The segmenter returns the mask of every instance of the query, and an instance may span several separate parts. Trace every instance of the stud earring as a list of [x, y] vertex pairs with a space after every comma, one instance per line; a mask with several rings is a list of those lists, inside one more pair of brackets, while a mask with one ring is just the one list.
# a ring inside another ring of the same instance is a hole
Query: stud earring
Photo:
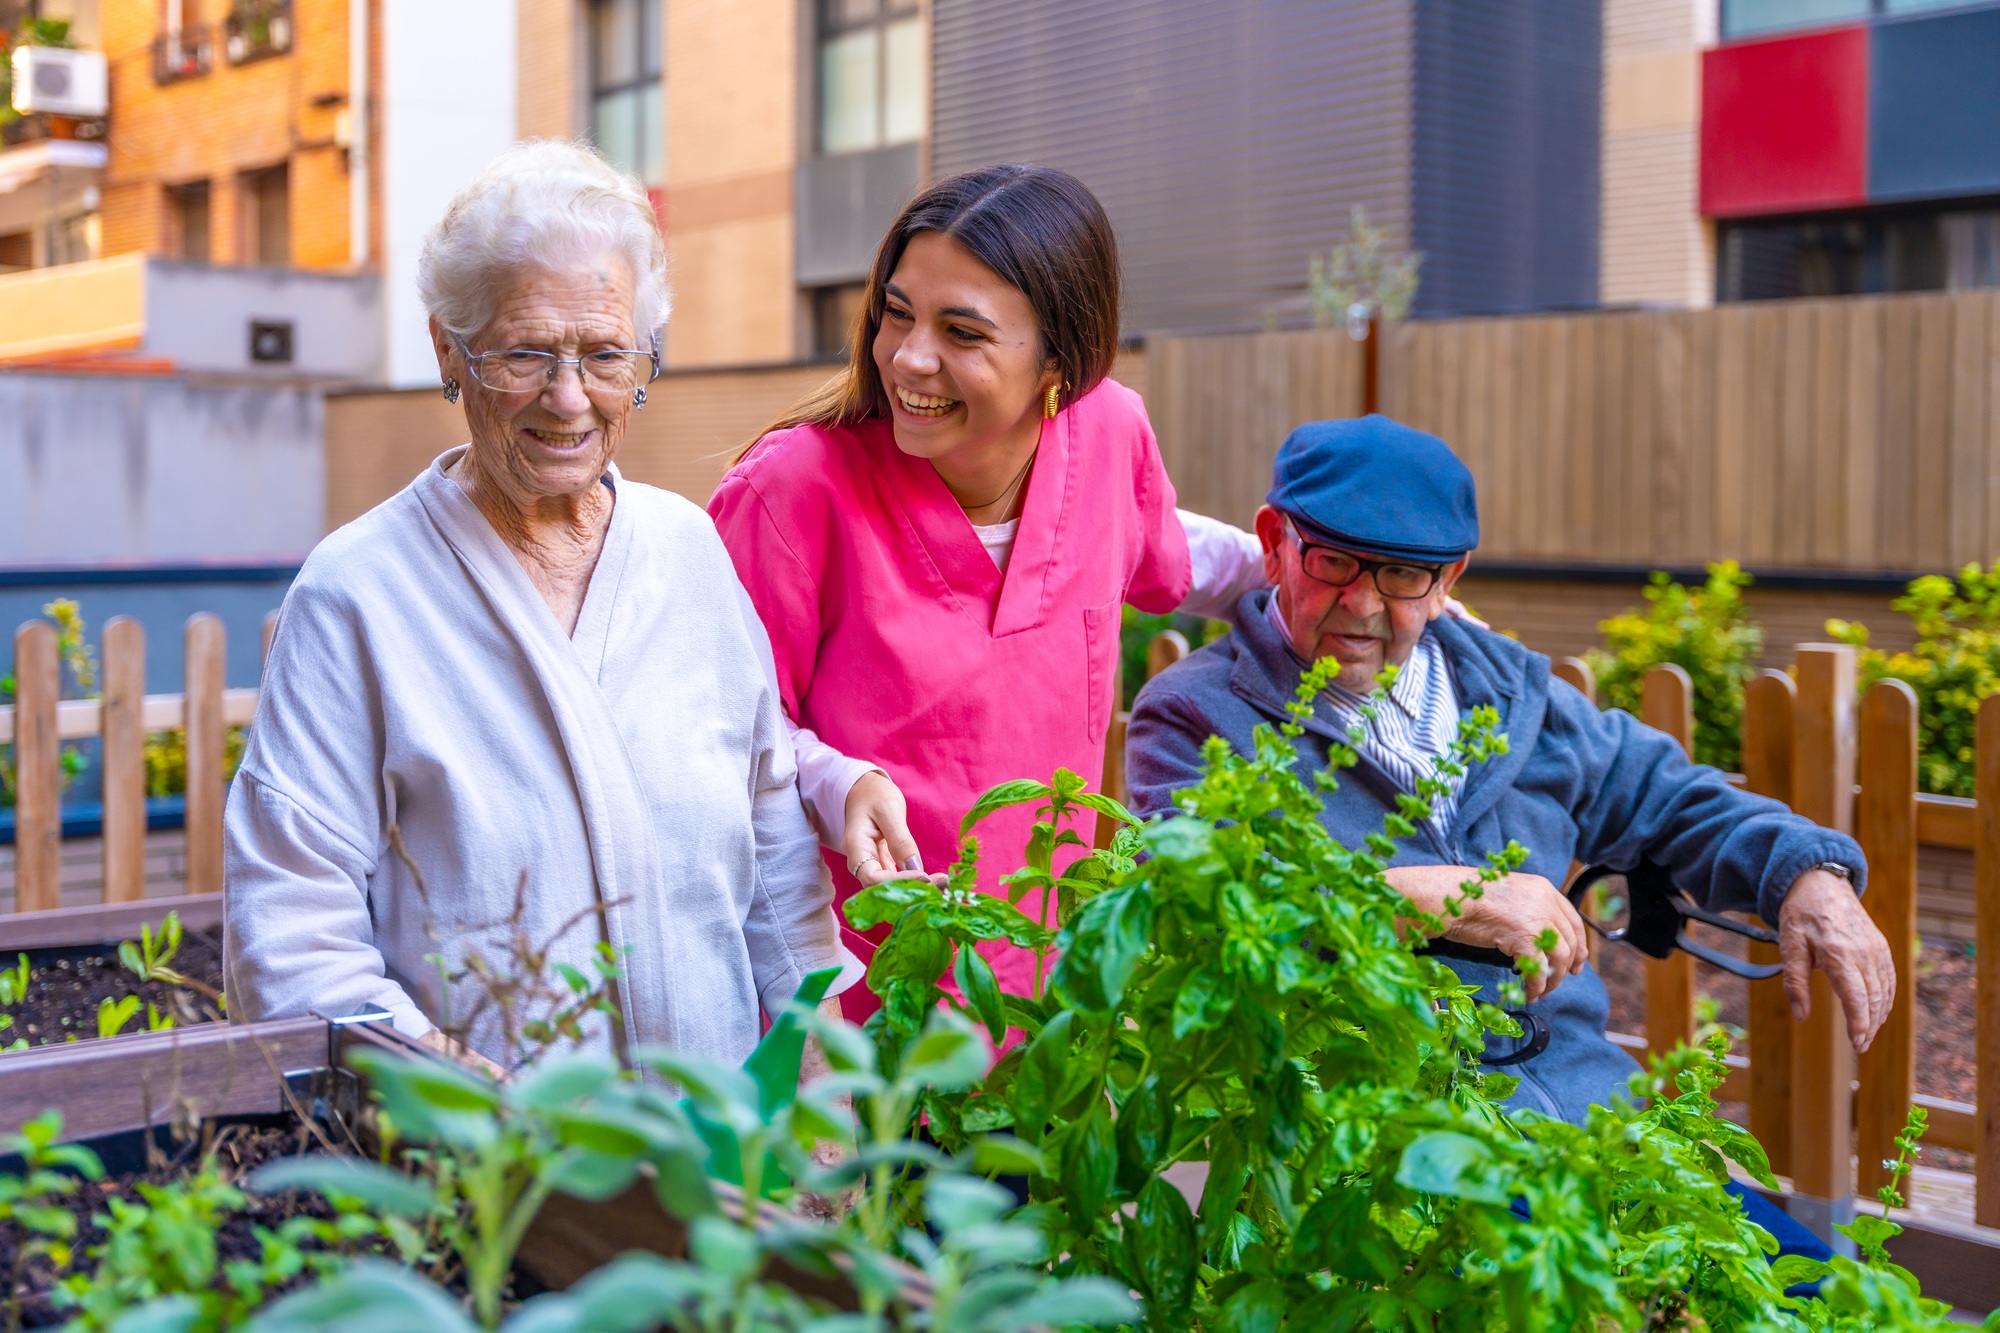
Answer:
[[1047, 391], [1044, 406], [1044, 414], [1046, 419], [1053, 419], [1058, 413], [1060, 409], [1060, 384], [1052, 384]]
[[444, 399], [449, 403], [456, 404], [460, 399], [460, 388], [458, 382], [453, 378], [448, 378], [443, 381], [442, 391]]
[[635, 392], [633, 403], [636, 409], [642, 409], [647, 404], [648, 398], [647, 387], [641, 386]]

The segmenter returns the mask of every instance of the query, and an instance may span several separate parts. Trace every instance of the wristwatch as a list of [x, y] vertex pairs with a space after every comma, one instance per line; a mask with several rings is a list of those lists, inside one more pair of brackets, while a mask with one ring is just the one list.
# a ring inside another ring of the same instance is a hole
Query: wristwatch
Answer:
[[1821, 870], [1852, 883], [1853, 879], [1853, 871], [1848, 865], [1835, 861], [1825, 861], [1814, 865], [1812, 869]]

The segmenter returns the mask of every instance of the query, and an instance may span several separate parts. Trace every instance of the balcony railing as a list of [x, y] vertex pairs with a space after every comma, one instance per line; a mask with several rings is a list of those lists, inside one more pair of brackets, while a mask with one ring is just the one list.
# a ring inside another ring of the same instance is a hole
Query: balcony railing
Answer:
[[211, 34], [207, 25], [191, 25], [176, 31], [169, 31], [156, 38], [152, 45], [154, 76], [157, 84], [166, 84], [207, 74], [212, 66]]
[[292, 6], [289, 0], [241, 0], [224, 21], [225, 51], [230, 64], [239, 65], [263, 58], [288, 53], [292, 46]]

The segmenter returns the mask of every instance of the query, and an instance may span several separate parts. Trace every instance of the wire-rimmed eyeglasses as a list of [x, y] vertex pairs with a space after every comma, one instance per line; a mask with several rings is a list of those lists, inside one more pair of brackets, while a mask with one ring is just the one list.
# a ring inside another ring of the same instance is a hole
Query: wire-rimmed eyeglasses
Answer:
[[472, 376], [482, 385], [500, 392], [540, 392], [554, 382], [563, 365], [574, 365], [586, 391], [627, 394], [658, 377], [660, 369], [657, 346], [651, 350], [604, 348], [567, 358], [536, 348], [511, 348], [473, 354], [461, 339], [458, 344]]
[[1290, 519], [1286, 520], [1286, 529], [1299, 550], [1304, 571], [1311, 578], [1335, 588], [1347, 588], [1365, 573], [1371, 575], [1376, 589], [1383, 597], [1396, 600], [1416, 600], [1428, 595], [1440, 579], [1444, 566], [1427, 566], [1398, 561], [1369, 560], [1331, 546], [1307, 542]]

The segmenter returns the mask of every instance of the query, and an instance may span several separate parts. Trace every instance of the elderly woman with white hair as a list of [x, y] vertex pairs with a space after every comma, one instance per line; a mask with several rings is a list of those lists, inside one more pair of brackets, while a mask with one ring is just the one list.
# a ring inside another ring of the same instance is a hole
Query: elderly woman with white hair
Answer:
[[643, 190], [584, 147], [535, 141], [512, 149], [460, 193], [426, 242], [418, 270], [446, 399], [464, 404], [471, 442], [444, 453], [404, 490], [330, 536], [309, 557], [281, 609], [255, 723], [227, 806], [225, 986], [237, 1019], [386, 1009], [398, 1030], [447, 1049], [440, 1027], [474, 1012], [466, 1045], [503, 1067], [514, 1060], [508, 1034], [533, 1017], [482, 1000], [469, 961], [507, 972], [517, 938], [586, 973], [601, 941], [623, 952], [614, 1022], [594, 1021], [586, 1039], [603, 1050], [656, 1042], [739, 1061], [810, 971], [840, 965], [839, 991], [861, 971], [840, 944], [813, 832], [801, 807], [767, 639], [708, 517], [682, 497], [622, 478], [612, 460], [658, 369], [658, 334], [667, 314], [663, 240]]

